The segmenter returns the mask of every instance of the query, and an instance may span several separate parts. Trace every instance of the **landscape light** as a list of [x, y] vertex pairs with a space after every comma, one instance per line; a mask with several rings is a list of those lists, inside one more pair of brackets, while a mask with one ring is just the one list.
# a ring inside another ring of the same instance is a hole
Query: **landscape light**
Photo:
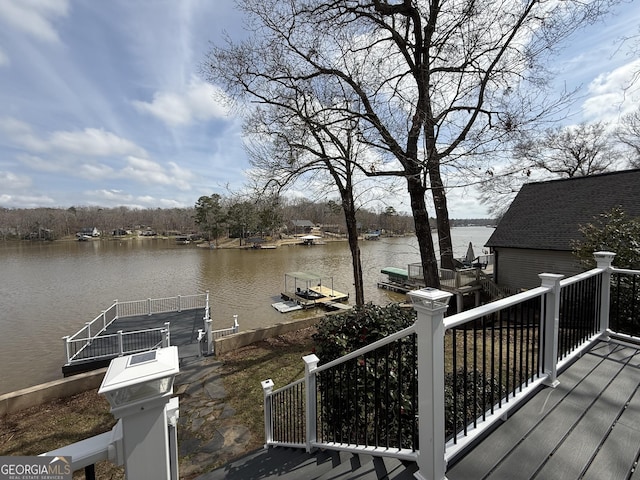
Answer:
[[450, 299], [454, 294], [430, 287], [410, 291], [407, 294], [411, 300], [412, 304], [426, 307], [432, 310], [439, 308], [447, 307]]

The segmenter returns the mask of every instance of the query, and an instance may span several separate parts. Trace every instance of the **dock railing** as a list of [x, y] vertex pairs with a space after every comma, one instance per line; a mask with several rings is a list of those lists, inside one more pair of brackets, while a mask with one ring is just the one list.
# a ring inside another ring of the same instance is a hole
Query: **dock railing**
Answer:
[[[120, 302], [115, 299], [113, 304], [90, 322], [86, 322], [84, 326], [73, 335], [63, 337], [65, 351], [66, 365], [100, 358], [104, 358], [157, 348], [162, 342], [163, 334], [167, 337], [166, 342], [169, 347], [169, 325], [154, 329], [144, 329], [137, 331], [106, 335], [102, 335], [113, 322], [120, 318], [184, 311], [202, 308], [209, 312], [209, 292], [202, 294]], [[123, 337], [133, 341], [133, 347], [118, 347], [118, 343], [123, 344]], [[91, 353], [88, 352], [91, 345]]]
[[[445, 479], [446, 464], [540, 388], [558, 386], [558, 373], [595, 342], [621, 335], [610, 327], [632, 324], [637, 340], [640, 300], [640, 271], [612, 268], [613, 252], [596, 252], [597, 267], [582, 274], [564, 279], [562, 275], [542, 274], [539, 287], [445, 318], [446, 303], [441, 302], [451, 293], [426, 289], [410, 293], [418, 317], [414, 325], [334, 361], [318, 367], [319, 359], [314, 355], [305, 356], [305, 377], [278, 390], [270, 379], [262, 382], [265, 408], [265, 445], [275, 445], [333, 449], [414, 460], [419, 466], [418, 478]], [[436, 292], [440, 301], [429, 300]]]

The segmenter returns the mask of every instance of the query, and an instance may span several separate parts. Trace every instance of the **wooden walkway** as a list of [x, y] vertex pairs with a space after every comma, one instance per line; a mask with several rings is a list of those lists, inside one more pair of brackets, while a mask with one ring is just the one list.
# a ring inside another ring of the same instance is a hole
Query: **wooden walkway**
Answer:
[[544, 388], [504, 423], [497, 428], [457, 464], [449, 467], [446, 475], [449, 480], [472, 479], [590, 479], [599, 480], [640, 479], [640, 467], [634, 472], [640, 453], [640, 346], [624, 345], [612, 341], [599, 343], [558, 377], [561, 384], [554, 389]]

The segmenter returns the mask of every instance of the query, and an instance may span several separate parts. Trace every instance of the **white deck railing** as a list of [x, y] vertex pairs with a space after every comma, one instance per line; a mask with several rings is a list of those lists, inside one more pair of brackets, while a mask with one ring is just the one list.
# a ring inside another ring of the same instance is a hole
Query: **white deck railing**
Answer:
[[[144, 329], [128, 332], [120, 332], [108, 335], [103, 334], [112, 323], [120, 318], [186, 311], [201, 308], [205, 310], [204, 321], [209, 317], [209, 292], [202, 294], [120, 302], [116, 299], [113, 304], [99, 315], [85, 325], [73, 335], [63, 337], [65, 351], [66, 365], [93, 360], [121, 355], [158, 348], [164, 343], [169, 347], [169, 325], [153, 329]], [[135, 346], [123, 347], [129, 343]]]
[[[640, 279], [640, 271], [615, 269], [611, 265], [614, 255], [608, 252], [597, 252], [597, 268], [564, 280], [562, 275], [542, 274], [540, 287], [444, 318], [445, 306], [424, 300], [422, 291], [411, 293], [418, 316], [415, 325], [325, 365], [318, 366], [319, 359], [314, 355], [305, 356], [305, 378], [276, 390], [271, 380], [262, 381], [265, 406], [265, 444], [334, 449], [415, 460], [418, 464], [420, 478], [445, 479], [446, 463], [458, 455], [471, 443], [543, 385], [554, 387], [558, 384], [558, 372], [597, 340], [608, 339], [612, 332], [609, 322], [611, 272], [622, 273]], [[412, 448], [391, 448], [387, 445], [331, 442], [323, 442], [317, 413], [322, 406], [317, 387], [322, 372], [355, 360], [362, 362], [365, 355], [415, 333], [416, 337], [418, 381], [415, 418], [418, 423]], [[504, 363], [483, 372], [501, 379], [498, 389], [476, 413], [473, 419], [463, 416], [461, 425], [455, 418], [453, 432], [447, 436], [445, 429], [445, 342], [451, 342], [455, 353], [456, 338], [462, 338], [465, 375], [487, 367], [488, 360], [479, 361], [478, 348], [486, 353], [486, 346], [478, 347], [478, 338], [490, 338], [494, 345], [491, 356], [500, 358]], [[638, 307], [637, 290], [633, 290], [634, 305]], [[490, 326], [480, 330], [478, 325], [486, 325], [489, 320]]]

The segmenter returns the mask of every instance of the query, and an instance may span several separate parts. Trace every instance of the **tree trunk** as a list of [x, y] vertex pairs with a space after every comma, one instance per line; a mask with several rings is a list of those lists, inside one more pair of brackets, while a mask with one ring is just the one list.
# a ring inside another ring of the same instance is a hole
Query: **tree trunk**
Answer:
[[358, 240], [358, 236], [356, 214], [352, 194], [352, 190], [348, 189], [340, 188], [342, 200], [342, 205], [345, 218], [349, 247], [351, 252], [356, 305], [364, 305], [364, 286], [362, 272], [361, 258]]
[[361, 258], [358, 240], [357, 223], [355, 217], [355, 212], [350, 212], [349, 214], [345, 211], [346, 224], [349, 246], [351, 252], [355, 294], [355, 301], [356, 305], [364, 305], [364, 290], [362, 272]]
[[440, 254], [440, 264], [441, 268], [450, 269], [454, 269], [453, 260], [453, 254], [451, 234], [446, 194], [440, 173], [439, 165], [428, 169], [436, 215], [438, 239]]
[[420, 177], [415, 175], [408, 178], [407, 182], [416, 233], [422, 264], [425, 284], [429, 287], [440, 288], [438, 268], [431, 232], [425, 198], [426, 189], [421, 182]]

